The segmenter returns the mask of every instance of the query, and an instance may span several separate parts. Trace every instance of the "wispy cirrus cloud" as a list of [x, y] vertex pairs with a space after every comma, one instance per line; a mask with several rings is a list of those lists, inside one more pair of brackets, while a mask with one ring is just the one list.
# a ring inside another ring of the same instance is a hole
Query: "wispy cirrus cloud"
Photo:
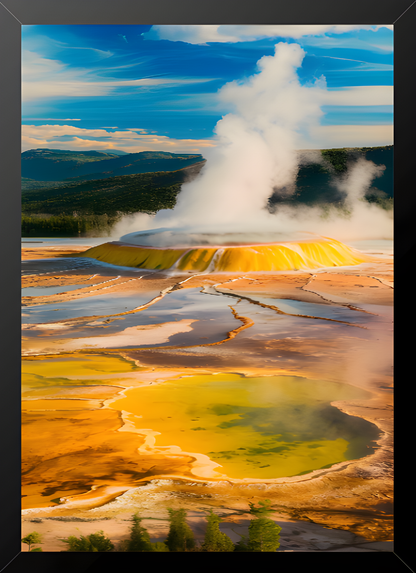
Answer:
[[[75, 97], [106, 96], [118, 89], [123, 88], [128, 90], [132, 89], [153, 88], [159, 86], [202, 83], [212, 81], [212, 78], [143, 77], [132, 79], [110, 79], [101, 77], [99, 69], [94, 70], [90, 69], [72, 68], [58, 60], [49, 59], [29, 50], [24, 50], [22, 56], [22, 98], [23, 102], [38, 99], [62, 97]], [[109, 68], [105, 67], [105, 72], [108, 73]]]
[[385, 27], [392, 29], [391, 25], [155, 25], [147, 32], [143, 33], [144, 38], [154, 40], [161, 40], [180, 41], [195, 44], [205, 44], [211, 42], [227, 42], [232, 43], [244, 41], [253, 41], [270, 37], [280, 37], [298, 39], [305, 36], [322, 36], [328, 34], [340, 34], [357, 30], [372, 30], [376, 31], [380, 28]]
[[[356, 72], [381, 71], [389, 71], [393, 72], [393, 63], [383, 63], [367, 62], [362, 60], [358, 60], [349, 58], [344, 58], [324, 55], [320, 57], [333, 60], [342, 62], [351, 62], [352, 64], [350, 69], [352, 69]], [[334, 69], [331, 70], [334, 71]]]

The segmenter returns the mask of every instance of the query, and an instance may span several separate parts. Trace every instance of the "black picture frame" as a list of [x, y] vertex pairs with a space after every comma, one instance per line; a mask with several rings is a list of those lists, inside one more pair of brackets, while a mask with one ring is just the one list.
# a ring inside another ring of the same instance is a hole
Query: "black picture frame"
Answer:
[[[416, 45], [416, 7], [411, 0], [352, 0], [345, 2], [298, 0], [223, 1], [197, 2], [193, 0], [72, 0], [68, 2], [53, 0], [1, 0], [0, 5], [0, 171], [0, 243], [3, 256], [1, 288], [2, 299], [1, 358], [1, 397], [0, 436], [2, 469], [1, 476], [2, 507], [0, 517], [2, 523], [0, 569], [9, 573], [27, 571], [81, 572], [98, 570], [111, 561], [110, 566], [121, 567], [120, 560], [131, 559], [134, 567], [141, 567], [143, 560], [128, 554], [121, 557], [94, 554], [40, 553], [30, 557], [20, 551], [21, 525], [20, 502], [20, 365], [21, 354], [20, 305], [20, 215], [21, 89], [21, 26], [37, 24], [350, 24], [394, 24], [395, 124], [394, 128], [395, 242], [395, 274], [399, 273], [399, 295], [395, 297], [395, 316], [400, 316], [400, 301], [408, 294], [404, 289], [406, 267], [414, 260], [415, 242], [413, 217], [415, 212], [416, 195], [411, 188], [416, 120], [416, 79], [412, 69]], [[361, 569], [383, 565], [396, 571], [411, 569], [416, 560], [411, 549], [411, 533], [406, 517], [413, 518], [410, 511], [415, 507], [411, 485], [411, 460], [408, 464], [397, 459], [398, 445], [412, 431], [405, 423], [394, 425], [400, 436], [395, 442], [396, 464], [401, 468], [395, 485], [396, 506], [403, 511], [404, 519], [395, 521], [395, 549], [393, 553], [350, 554], [335, 558], [314, 554], [312, 560], [341, 564], [347, 560]], [[395, 364], [405, 364], [406, 370], [401, 377], [396, 374], [398, 388], [395, 392], [395, 402], [400, 404], [400, 421], [409, 420], [411, 413], [409, 399], [412, 384], [411, 337], [397, 345], [396, 335]], [[294, 558], [292, 552], [284, 564], [299, 566], [303, 553]], [[222, 556], [221, 564], [226, 567], [239, 557]], [[405, 312], [407, 325], [414, 316], [408, 306]]]

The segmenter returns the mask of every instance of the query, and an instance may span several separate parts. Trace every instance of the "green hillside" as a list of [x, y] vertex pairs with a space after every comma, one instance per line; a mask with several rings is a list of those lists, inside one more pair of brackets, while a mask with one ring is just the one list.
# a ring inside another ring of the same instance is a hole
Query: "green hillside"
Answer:
[[[85, 180], [106, 179], [110, 177], [152, 172], [174, 171], [199, 162], [204, 158], [198, 154], [177, 154], [166, 152], [159, 152], [151, 151], [127, 154], [93, 151], [78, 152], [72, 151], [43, 149], [25, 151], [21, 156], [21, 169], [22, 177], [26, 179], [25, 189], [29, 189], [28, 179], [43, 182], [51, 182], [67, 180]], [[36, 188], [35, 184], [32, 188]]]

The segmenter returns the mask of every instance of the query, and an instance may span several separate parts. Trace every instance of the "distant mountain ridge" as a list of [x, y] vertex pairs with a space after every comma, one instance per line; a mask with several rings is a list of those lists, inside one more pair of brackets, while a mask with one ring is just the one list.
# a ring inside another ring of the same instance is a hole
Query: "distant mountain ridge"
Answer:
[[24, 151], [21, 156], [21, 177], [38, 181], [60, 181], [78, 179], [86, 180], [105, 179], [111, 177], [153, 172], [175, 171], [201, 161], [203, 157], [199, 154], [178, 154], [167, 152], [161, 152], [149, 151], [120, 155], [120, 152], [80, 151], [75, 151], [44, 149]]

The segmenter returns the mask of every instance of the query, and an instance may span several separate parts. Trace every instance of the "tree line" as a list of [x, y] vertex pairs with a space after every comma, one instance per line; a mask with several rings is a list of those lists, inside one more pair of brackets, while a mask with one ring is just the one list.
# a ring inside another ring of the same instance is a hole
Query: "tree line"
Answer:
[[[207, 517], [207, 526], [204, 541], [201, 545], [197, 545], [193, 532], [186, 521], [187, 514], [184, 509], [168, 509], [170, 526], [166, 541], [151, 542], [149, 533], [141, 523], [142, 519], [137, 512], [133, 515], [129, 538], [124, 540], [116, 547], [109, 538], [101, 531], [85, 536], [71, 536], [63, 540], [68, 546], [67, 552], [212, 552], [275, 552], [280, 545], [280, 535], [281, 527], [268, 517], [272, 511], [270, 507], [270, 499], [259, 503], [257, 507], [251, 503], [249, 513], [254, 516], [250, 523], [248, 530], [248, 537], [242, 536], [240, 540], [235, 544], [226, 534], [220, 531], [219, 525], [222, 519], [211, 510]], [[42, 551], [41, 547], [31, 549], [31, 545], [38, 545], [42, 543], [42, 538], [37, 532], [33, 532], [21, 540], [28, 545], [28, 551]]]
[[46, 215], [28, 215], [22, 214], [22, 237], [73, 236], [77, 236], [93, 234], [95, 236], [109, 236], [112, 228], [115, 223], [120, 220], [122, 214], [116, 214], [110, 217], [106, 214], [100, 215]]

